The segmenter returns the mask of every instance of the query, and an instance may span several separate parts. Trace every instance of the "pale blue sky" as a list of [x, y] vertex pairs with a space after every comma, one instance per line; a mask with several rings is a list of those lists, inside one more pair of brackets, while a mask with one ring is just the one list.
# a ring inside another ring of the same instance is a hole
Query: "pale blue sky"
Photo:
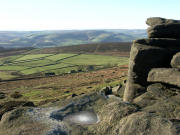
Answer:
[[163, 17], [176, 19], [180, 19], [180, 0], [0, 0], [0, 30], [50, 30], [73, 29], [136, 29], [148, 28], [145, 22], [146, 18], [154, 16], [159, 16]]

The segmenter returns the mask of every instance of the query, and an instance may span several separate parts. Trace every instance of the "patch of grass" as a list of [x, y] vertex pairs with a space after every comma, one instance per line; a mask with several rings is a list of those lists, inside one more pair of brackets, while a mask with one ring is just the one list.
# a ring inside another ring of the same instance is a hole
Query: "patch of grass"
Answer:
[[21, 71], [22, 73], [27, 75], [30, 74], [41, 72], [46, 71], [55, 70], [59, 68], [65, 68], [69, 66], [68, 64], [60, 63], [61, 64], [49, 65], [51, 66], [37, 67], [28, 69]]
[[17, 77], [13, 75], [12, 75], [8, 72], [1, 72], [0, 70], [0, 79], [5, 80], [11, 79]]
[[43, 60], [41, 60], [26, 62], [14, 64], [12, 65], [24, 66], [24, 65], [28, 67], [31, 67], [42, 66], [50, 64], [54, 64], [55, 63], [47, 59]]
[[112, 36], [110, 34], [106, 33], [104, 34], [102, 34], [94, 38], [93, 38], [92, 42], [98, 42], [103, 41], [101, 40], [108, 38], [106, 37]]
[[9, 71], [18, 71], [23, 70], [27, 68], [26, 66], [16, 66], [14, 65], [10, 66], [6, 65], [4, 66], [0, 66], [0, 70]]
[[26, 55], [20, 58], [15, 60], [16, 61], [21, 61], [28, 60], [35, 59], [47, 56], [52, 55], [50, 54], [33, 54], [31, 55]]
[[[56, 100], [62, 100], [68, 98], [72, 98], [72, 94], [75, 94], [79, 96], [83, 94], [84, 93], [85, 94], [97, 91], [97, 92], [102, 88], [106, 86], [115, 86], [121, 83], [123, 79], [122, 77], [120, 78], [125, 71], [119, 67], [114, 67], [112, 68], [102, 69], [94, 71], [88, 72], [84, 72], [73, 74], [67, 74], [62, 76], [58, 76], [43, 78], [39, 78], [28, 80], [23, 80], [4, 83], [0, 83], [0, 86], [2, 90], [6, 90], [6, 94], [10, 95], [15, 92], [18, 92], [22, 94], [22, 98], [20, 99], [34, 102], [37, 105], [47, 104]], [[10, 100], [10, 97], [8, 97], [3, 100]], [[68, 69], [67, 67], [65, 70]], [[58, 71], [61, 72], [61, 70]], [[19, 99], [14, 99], [17, 100]]]
[[74, 54], [56, 54], [58, 55], [51, 56], [45, 59], [47, 59], [55, 61], [66, 58], [72, 56], [76, 55]]
[[101, 55], [93, 55], [84, 54], [74, 57], [64, 60], [64, 62], [67, 62], [73, 64], [82, 65], [86, 64], [84, 65], [98, 65], [113, 64], [124, 65], [128, 63], [128, 58], [124, 57], [107, 56]]

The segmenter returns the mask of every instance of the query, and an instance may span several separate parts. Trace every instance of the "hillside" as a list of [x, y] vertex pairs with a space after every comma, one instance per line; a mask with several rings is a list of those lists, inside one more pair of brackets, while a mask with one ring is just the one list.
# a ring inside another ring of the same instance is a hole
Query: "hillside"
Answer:
[[98, 43], [96, 44], [86, 44], [73, 46], [69, 46], [49, 48], [42, 48], [38, 49], [34, 48], [27, 48], [5, 49], [1, 50], [0, 61], [0, 75], [1, 75], [0, 79], [5, 80], [16, 78], [23, 78], [36, 77], [40, 76], [41, 77], [46, 75], [46, 73], [52, 73], [58, 75], [70, 72], [74, 70], [73, 72], [82, 71], [86, 71], [93, 70], [121, 65], [126, 65], [128, 61], [129, 51], [130, 51], [131, 43]]
[[145, 30], [121, 30], [116, 29], [118, 30], [72, 30], [52, 31], [37, 31], [17, 32], [13, 31], [15, 32], [8, 31], [0, 32], [0, 47], [9, 48], [19, 48], [30, 47], [41, 48], [54, 47], [65, 46], [82, 44], [97, 43], [121, 42], [130, 42], [138, 38], [142, 38], [146, 37], [146, 35]]

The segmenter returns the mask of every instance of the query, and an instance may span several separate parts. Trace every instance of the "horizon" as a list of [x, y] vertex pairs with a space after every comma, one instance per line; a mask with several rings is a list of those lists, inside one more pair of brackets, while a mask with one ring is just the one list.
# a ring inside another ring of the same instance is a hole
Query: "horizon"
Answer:
[[134, 0], [98, 0], [100, 1], [94, 0], [57, 0], [5, 0], [7, 1], [0, 0], [1, 4], [0, 5], [0, 31], [42, 31], [65, 30], [91, 30], [114, 29], [145, 29], [148, 27], [145, 22], [147, 18], [152, 17], [161, 17], [171, 19], [176, 19], [180, 18], [180, 17], [176, 14], [180, 12], [179, 5], [180, 5], [180, 1], [176, 0], [171, 1], [167, 0], [153, 0], [149, 1], [139, 0], [138, 1]]
[[110, 30], [147, 30], [145, 29], [58, 29], [54, 30], [48, 29], [50, 30], [0, 30], [0, 32], [36, 32], [41, 31], [39, 32], [48, 31], [102, 31], [105, 30], [103, 31]]

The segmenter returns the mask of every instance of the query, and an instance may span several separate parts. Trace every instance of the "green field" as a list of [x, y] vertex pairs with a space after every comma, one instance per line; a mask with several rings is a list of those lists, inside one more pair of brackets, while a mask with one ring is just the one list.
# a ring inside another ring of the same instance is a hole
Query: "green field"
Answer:
[[[52, 72], [58, 75], [63, 73], [67, 73], [73, 70], [78, 71], [78, 70], [87, 71], [89, 70], [88, 67], [89, 66], [93, 67], [93, 70], [96, 69], [120, 65], [124, 65], [128, 63], [128, 58], [124, 57], [110, 56], [99, 55], [89, 54], [75, 54], [64, 53], [60, 54], [35, 54], [19, 55], [2, 58], [0, 60], [0, 79], [4, 80], [11, 79], [15, 77], [20, 77], [32, 75], [45, 75], [45, 73]], [[17, 71], [17, 76], [15, 76], [10, 73], [16, 73]]]
[[5, 72], [0, 71], [0, 79], [8, 80], [9, 79], [15, 78], [16, 76], [9, 74], [11, 73]]
[[52, 54], [36, 54], [34, 55], [26, 55], [15, 60], [16, 61], [23, 61], [32, 60], [40, 58], [43, 58], [47, 56], [50, 56]]

